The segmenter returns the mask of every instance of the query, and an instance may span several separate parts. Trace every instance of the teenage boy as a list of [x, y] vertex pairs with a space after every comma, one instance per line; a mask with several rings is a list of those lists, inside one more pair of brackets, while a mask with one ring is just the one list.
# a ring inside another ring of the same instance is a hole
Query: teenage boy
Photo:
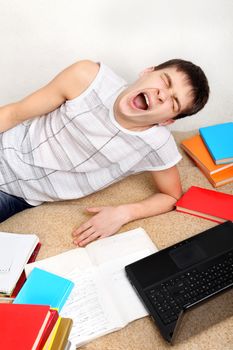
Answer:
[[18, 102], [0, 107], [0, 147], [1, 151], [0, 164], [0, 222], [18, 212], [45, 202], [73, 199], [83, 197], [100, 190], [132, 174], [146, 171], [150, 173], [159, 192], [139, 202], [112, 206], [87, 208], [88, 212], [95, 214], [72, 233], [75, 245], [83, 246], [100, 237], [104, 237], [114, 234], [123, 224], [136, 219], [157, 215], [172, 210], [182, 191], [179, 175], [176, 165], [181, 158], [172, 135], [166, 126], [178, 119], [198, 112], [207, 102], [209, 94], [208, 82], [201, 68], [188, 61], [174, 59], [154, 67], [145, 69], [136, 81], [129, 85], [104, 64], [99, 64], [88, 60], [80, 61], [66, 68], [44, 87]]

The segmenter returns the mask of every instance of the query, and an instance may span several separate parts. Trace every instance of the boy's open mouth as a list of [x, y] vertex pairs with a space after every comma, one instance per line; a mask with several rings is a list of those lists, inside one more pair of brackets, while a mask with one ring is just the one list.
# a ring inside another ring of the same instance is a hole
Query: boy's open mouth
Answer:
[[149, 109], [149, 99], [147, 95], [148, 94], [141, 92], [143, 93], [140, 93], [133, 99], [133, 103], [136, 108], [141, 110], [145, 110]]

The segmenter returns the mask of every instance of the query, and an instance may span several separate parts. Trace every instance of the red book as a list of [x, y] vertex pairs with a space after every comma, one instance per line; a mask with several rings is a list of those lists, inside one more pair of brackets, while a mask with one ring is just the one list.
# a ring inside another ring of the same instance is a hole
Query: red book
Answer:
[[59, 315], [57, 310], [55, 309], [51, 309], [50, 312], [50, 316], [45, 328], [42, 335], [38, 345], [36, 349], [43, 349], [44, 346], [52, 330], [55, 325], [57, 320], [58, 320]]
[[[26, 276], [25, 271], [23, 271], [13, 291], [11, 295], [11, 297], [15, 298], [19, 292], [26, 280]], [[36, 246], [31, 256], [28, 261], [28, 263], [34, 262], [35, 261], [40, 249], [41, 245], [40, 241]]]
[[0, 320], [1, 328], [0, 345], [0, 349], [15, 350], [34, 350], [38, 349], [39, 342], [49, 320], [51, 313], [49, 306], [39, 305], [13, 304], [0, 304]]
[[216, 190], [211, 190], [194, 186], [193, 186], [176, 202], [176, 209], [177, 211], [186, 213], [214, 221], [218, 223], [224, 222], [228, 220], [233, 221], [233, 195], [215, 191]]

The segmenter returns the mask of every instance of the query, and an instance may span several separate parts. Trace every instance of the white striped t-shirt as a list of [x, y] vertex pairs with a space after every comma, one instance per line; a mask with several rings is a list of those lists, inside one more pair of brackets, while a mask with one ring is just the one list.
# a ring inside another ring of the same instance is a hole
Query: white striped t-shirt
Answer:
[[113, 110], [113, 104], [120, 93], [128, 84], [105, 65], [101, 63], [96, 77], [89, 87], [78, 97], [67, 101], [51, 113], [29, 120], [5, 132], [0, 134], [0, 190], [23, 198], [32, 205], [37, 205], [43, 202], [74, 199], [83, 197], [106, 187], [120, 180], [129, 175], [145, 171], [155, 171], [169, 168], [176, 164], [181, 158], [172, 135], [166, 127], [160, 126], [155, 126], [144, 131], [135, 132], [125, 129], [118, 124], [114, 117]]

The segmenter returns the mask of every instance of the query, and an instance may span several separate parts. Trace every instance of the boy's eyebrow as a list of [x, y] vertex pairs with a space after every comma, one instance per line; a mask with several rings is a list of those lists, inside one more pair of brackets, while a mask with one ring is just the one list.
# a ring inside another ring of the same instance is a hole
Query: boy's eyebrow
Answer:
[[[172, 80], [169, 74], [165, 72], [164, 73], [165, 77], [166, 76], [168, 83], [168, 87], [171, 88], [173, 87]], [[178, 111], [179, 113], [181, 109], [181, 105], [180, 102], [176, 96], [172, 97], [174, 98], [178, 106]]]
[[168, 73], [164, 72], [165, 77], [166, 76], [168, 83], [168, 87], [171, 88], [172, 88], [172, 81], [170, 75]]

